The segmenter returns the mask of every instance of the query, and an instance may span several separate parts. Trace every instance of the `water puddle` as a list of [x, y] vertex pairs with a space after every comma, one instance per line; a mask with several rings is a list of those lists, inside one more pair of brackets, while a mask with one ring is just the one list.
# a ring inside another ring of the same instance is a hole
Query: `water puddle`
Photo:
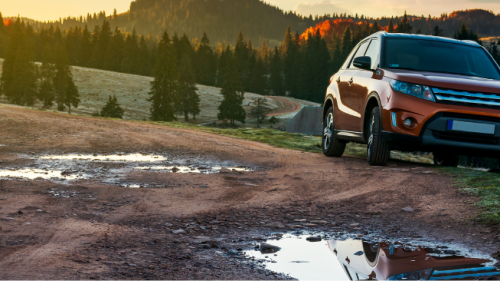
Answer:
[[[300, 280], [476, 280], [480, 278], [495, 278], [487, 280], [499, 280], [500, 272], [495, 266], [496, 261], [485, 254], [467, 249], [458, 245], [449, 244], [443, 245], [423, 241], [385, 240], [370, 239], [364, 240], [347, 236], [329, 238], [307, 235], [293, 235], [287, 234], [281, 238], [269, 240], [253, 251], [245, 252], [258, 263], [264, 264], [266, 268], [274, 272], [283, 273]], [[274, 251], [268, 251], [274, 247]], [[267, 251], [262, 251], [263, 247]]]
[[207, 167], [185, 166], [153, 166], [149, 167], [136, 167], [135, 170], [149, 170], [164, 171], [170, 173], [189, 174], [193, 173], [194, 174], [213, 174], [220, 173], [243, 172], [251, 172], [252, 170], [248, 168], [238, 167]]
[[18, 170], [12, 169], [8, 170], [0, 170], [0, 178], [17, 178], [33, 180], [38, 179], [47, 179], [68, 180], [73, 180], [84, 179], [86, 175], [80, 174], [71, 174], [66, 172], [60, 171], [53, 171], [38, 169], [20, 169]]
[[76, 160], [89, 161], [112, 162], [160, 162], [167, 161], [167, 158], [159, 155], [128, 154], [104, 155], [99, 155], [95, 154], [91, 155], [81, 155], [72, 154], [68, 155], [63, 155], [43, 156], [39, 159], [50, 160]]
[[0, 168], [0, 178], [11, 179], [21, 179], [34, 180], [39, 179], [63, 182], [67, 184], [71, 182], [84, 179], [105, 184], [122, 186], [129, 188], [166, 187], [171, 185], [162, 183], [161, 178], [151, 184], [148, 177], [143, 177], [138, 181], [133, 180], [130, 174], [135, 171], [139, 172], [191, 174], [210, 174], [240, 172], [253, 172], [251, 168], [245, 167], [231, 161], [216, 161], [194, 156], [177, 156], [139, 153], [133, 154], [115, 153], [117, 154], [78, 154], [29, 156], [25, 155], [21, 158], [33, 160], [29, 164], [19, 167], [13, 166]]

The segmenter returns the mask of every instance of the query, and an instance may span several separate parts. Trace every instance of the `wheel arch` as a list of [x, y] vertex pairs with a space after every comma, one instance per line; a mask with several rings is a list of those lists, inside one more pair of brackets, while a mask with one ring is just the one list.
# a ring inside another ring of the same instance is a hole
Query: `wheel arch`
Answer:
[[334, 103], [332, 95], [328, 95], [325, 101], [323, 108], [323, 114], [322, 118], [323, 122], [324, 122], [326, 114], [327, 114], [328, 110], [330, 107], [334, 108]]
[[365, 107], [363, 118], [363, 135], [366, 141], [368, 138], [368, 122], [373, 108], [378, 107], [381, 109], [380, 112], [380, 119], [382, 122], [382, 109], [379, 95], [375, 92], [373, 92], [368, 96], [367, 101]]

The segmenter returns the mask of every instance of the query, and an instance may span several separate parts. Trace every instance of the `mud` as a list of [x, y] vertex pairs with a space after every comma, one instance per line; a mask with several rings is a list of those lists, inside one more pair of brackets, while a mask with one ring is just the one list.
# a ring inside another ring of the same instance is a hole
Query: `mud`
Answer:
[[[392, 160], [389, 167], [377, 168], [369, 167], [363, 158], [348, 156], [339, 159], [273, 147], [268, 145], [205, 133], [145, 123], [98, 119], [22, 109], [0, 105], [0, 129], [4, 146], [0, 148], [0, 170], [36, 169], [65, 172], [69, 175], [89, 174], [90, 178], [74, 180], [30, 180], [0, 178], [0, 279], [289, 279], [293, 277], [267, 269], [265, 262], [257, 263], [243, 253], [278, 234], [318, 234], [336, 237], [337, 233], [375, 236], [393, 241], [422, 237], [437, 244], [455, 243], [491, 256], [500, 249], [500, 228], [496, 225], [489, 226], [478, 223], [477, 198], [461, 192], [454, 183], [452, 176], [430, 166]], [[38, 159], [42, 156], [73, 155], [95, 155], [152, 155], [167, 158], [165, 162], [144, 162]], [[184, 174], [166, 170], [142, 170], [137, 168], [159, 167], [183, 167], [240, 167], [252, 170], [202, 174]], [[307, 265], [304, 259], [295, 259], [297, 266]]]

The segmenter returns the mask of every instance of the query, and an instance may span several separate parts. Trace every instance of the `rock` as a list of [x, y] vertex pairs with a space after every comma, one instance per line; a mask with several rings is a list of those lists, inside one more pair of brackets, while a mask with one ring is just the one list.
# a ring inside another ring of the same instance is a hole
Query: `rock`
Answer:
[[5, 220], [15, 220], [15, 218], [11, 217], [6, 217]]
[[409, 212], [414, 212], [414, 209], [410, 207], [406, 207], [402, 209], [402, 211]]
[[307, 241], [312, 242], [318, 242], [322, 241], [322, 240], [321, 236], [314, 236], [306, 238]]
[[278, 228], [282, 229], [286, 227], [285, 226], [283, 223], [279, 222], [271, 222], [265, 225], [265, 226], [269, 227]]
[[259, 173], [259, 175], [267, 175], [267, 173], [265, 172], [261, 172], [263, 173]]
[[186, 233], [186, 231], [182, 229], [178, 229], [180, 230], [176, 230], [172, 231], [174, 235], [175, 234], [181, 234]]
[[39, 209], [38, 208], [37, 212], [43, 212], [43, 210]]
[[307, 223], [303, 224], [304, 226], [309, 227], [313, 227], [317, 226], [317, 224]]
[[206, 185], [200, 185], [200, 188], [208, 188], [208, 186]]
[[245, 183], [245, 186], [254, 186], [255, 187], [259, 185], [249, 183]]
[[230, 169], [226, 168], [222, 168], [220, 171], [220, 173], [227, 174], [227, 173], [231, 173], [232, 171]]
[[307, 222], [307, 219], [296, 219], [293, 221], [298, 222]]
[[263, 253], [273, 253], [278, 252], [281, 248], [277, 246], [272, 245], [267, 243], [261, 243], [260, 246], [259, 250]]
[[176, 173], [180, 171], [180, 169], [176, 167], [173, 167], [172, 170], [173, 173]]
[[350, 224], [350, 226], [355, 227], [361, 225], [358, 223], [352, 223], [354, 224]]
[[310, 223], [315, 224], [325, 224], [329, 223], [327, 221], [319, 220], [314, 220], [310, 221]]

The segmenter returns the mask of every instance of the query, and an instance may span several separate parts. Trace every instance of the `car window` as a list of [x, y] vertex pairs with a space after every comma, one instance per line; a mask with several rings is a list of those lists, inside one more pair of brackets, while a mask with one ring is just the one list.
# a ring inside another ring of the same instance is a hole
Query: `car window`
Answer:
[[372, 62], [372, 69], [374, 69], [378, 68], [379, 63], [380, 49], [380, 41], [376, 39], [373, 39], [370, 43], [370, 44], [365, 54], [365, 56], [369, 56], [371, 58]]
[[483, 48], [461, 44], [429, 40], [398, 38], [392, 38], [387, 40], [387, 46], [385, 49], [385, 58], [384, 67], [441, 73], [448, 73], [471, 76], [481, 77], [500, 80], [500, 73], [496, 66]]
[[342, 69], [346, 69], [350, 63], [354, 54], [358, 48], [360, 44], [359, 44], [354, 48], [353, 49], [344, 63], [341, 68]]
[[349, 66], [350, 69], [359, 69], [354, 66], [353, 67], [352, 62], [355, 58], [365, 56], [365, 54], [367, 50], [370, 40], [368, 40], [366, 41], [361, 43], [361, 44], [356, 53], [352, 59]]

